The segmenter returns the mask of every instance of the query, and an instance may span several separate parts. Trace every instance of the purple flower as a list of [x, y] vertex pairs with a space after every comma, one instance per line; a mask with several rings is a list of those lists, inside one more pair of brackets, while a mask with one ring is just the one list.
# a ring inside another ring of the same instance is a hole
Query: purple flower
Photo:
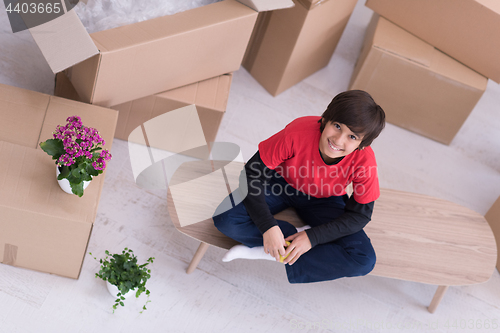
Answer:
[[67, 124], [63, 126], [62, 125], [58, 125], [53, 133], [54, 139], [61, 140], [65, 153], [59, 157], [56, 163], [60, 166], [64, 165], [69, 166], [75, 164], [76, 166], [87, 161], [91, 162], [96, 170], [104, 170], [106, 166], [106, 162], [110, 160], [112, 156], [107, 150], [103, 150], [94, 156], [93, 150], [99, 150], [105, 142], [96, 129], [83, 126], [80, 116], [72, 116], [67, 118]]

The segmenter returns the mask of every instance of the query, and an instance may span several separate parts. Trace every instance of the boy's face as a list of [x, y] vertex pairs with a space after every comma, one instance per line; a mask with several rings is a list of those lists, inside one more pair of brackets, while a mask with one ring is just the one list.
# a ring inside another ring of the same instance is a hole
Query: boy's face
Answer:
[[348, 155], [358, 148], [362, 141], [363, 137], [362, 135], [351, 131], [346, 125], [336, 122], [328, 122], [325, 126], [320, 138], [319, 148], [323, 158], [327, 163], [333, 162], [334, 159]]

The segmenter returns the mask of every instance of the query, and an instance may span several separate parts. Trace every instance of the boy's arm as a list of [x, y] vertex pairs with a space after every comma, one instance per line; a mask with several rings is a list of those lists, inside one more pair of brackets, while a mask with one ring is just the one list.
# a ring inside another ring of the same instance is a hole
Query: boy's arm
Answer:
[[317, 245], [333, 241], [337, 239], [357, 232], [363, 229], [363, 228], [371, 219], [374, 205], [374, 201], [366, 204], [360, 204], [354, 200], [352, 195], [348, 200], [345, 207], [345, 213], [328, 223], [305, 230], [313, 247]]
[[279, 225], [271, 213], [265, 199], [264, 184], [271, 179], [271, 170], [263, 163], [258, 150], [245, 165], [246, 178], [248, 189], [248, 193], [243, 202], [251, 219], [256, 225], [262, 234], [272, 227]]

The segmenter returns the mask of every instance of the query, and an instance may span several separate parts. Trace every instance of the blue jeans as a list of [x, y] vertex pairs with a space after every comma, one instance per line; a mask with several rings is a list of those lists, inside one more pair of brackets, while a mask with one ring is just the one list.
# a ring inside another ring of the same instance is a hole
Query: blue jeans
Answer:
[[[305, 253], [292, 265], [285, 265], [287, 276], [290, 283], [305, 283], [332, 280], [344, 277], [350, 277], [366, 275], [373, 269], [376, 259], [376, 255], [369, 239], [363, 230], [325, 244], [318, 244]], [[294, 207], [303, 221], [312, 227], [327, 223], [344, 213], [344, 209], [347, 195], [339, 197], [317, 198], [309, 196], [295, 189], [275, 172], [265, 190], [266, 203], [273, 215], [289, 207]], [[263, 237], [259, 230], [250, 218], [244, 205], [241, 201], [240, 203], [228, 211], [222, 212], [216, 211], [213, 218], [215, 226], [225, 235], [249, 247], [263, 246]], [[286, 221], [276, 220], [285, 238], [297, 232], [296, 228]], [[227, 202], [232, 199], [228, 196], [219, 207], [227, 207]], [[239, 195], [239, 191], [235, 191], [231, 195]]]

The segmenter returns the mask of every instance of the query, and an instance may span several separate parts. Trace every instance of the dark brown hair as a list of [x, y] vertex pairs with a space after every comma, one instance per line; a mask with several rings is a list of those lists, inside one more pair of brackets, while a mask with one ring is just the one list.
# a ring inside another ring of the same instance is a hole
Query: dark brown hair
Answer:
[[335, 96], [322, 115], [322, 117], [319, 121], [321, 124], [320, 130], [323, 132], [325, 125], [330, 122], [337, 122], [345, 125], [353, 132], [363, 136], [359, 149], [369, 146], [373, 141], [381, 132], [385, 126], [385, 112], [373, 99], [367, 92], [360, 90], [350, 90], [341, 93]]

